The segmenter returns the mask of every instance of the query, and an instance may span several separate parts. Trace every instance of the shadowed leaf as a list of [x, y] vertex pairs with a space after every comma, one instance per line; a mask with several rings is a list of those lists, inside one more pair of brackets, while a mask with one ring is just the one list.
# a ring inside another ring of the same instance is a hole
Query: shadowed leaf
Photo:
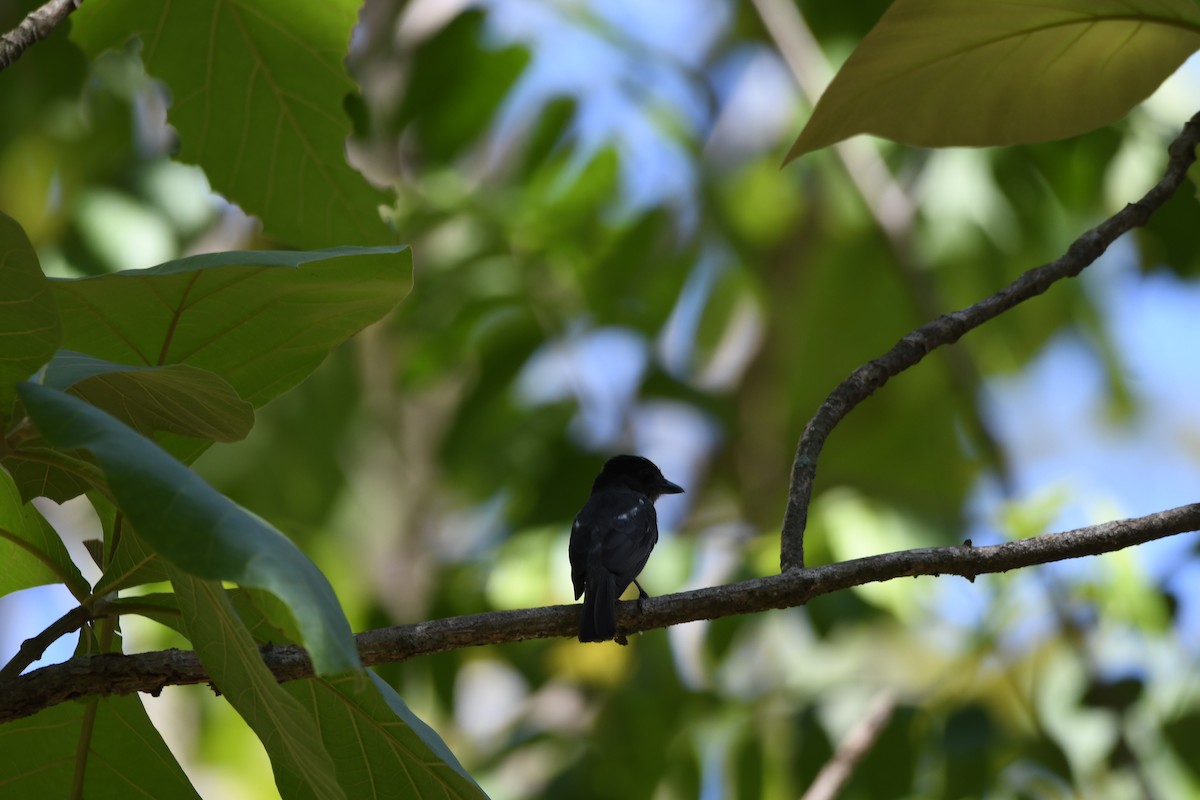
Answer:
[[240, 440], [248, 434], [254, 422], [253, 407], [239, 397], [234, 389], [216, 374], [187, 364], [177, 364], [158, 367], [131, 367], [106, 361], [70, 351], [60, 351], [47, 368], [45, 384], [71, 393], [106, 411], [145, 435], [160, 430], [203, 439], [226, 442]]
[[238, 617], [219, 583], [197, 579], [174, 568], [169, 568], [184, 627], [213, 682], [261, 740], [271, 760], [280, 794], [284, 798], [346, 798], [338, 783], [334, 763], [321, 740], [315, 719], [281, 687], [265, 664], [247, 629]]
[[367, 671], [372, 683], [365, 683], [356, 675], [329, 680], [315, 679], [290, 682], [283, 687], [319, 720], [321, 734], [330, 749], [337, 748], [341, 758], [343, 781], [354, 780], [352, 785], [343, 782], [343, 788], [353, 797], [481, 798], [486, 796], [469, 776], [438, 734], [410, 711], [392, 687], [372, 672]]
[[[91, 798], [200, 798], [148, 717], [140, 700], [135, 696], [115, 696], [92, 701], [97, 708], [85, 757], [82, 762], [78, 749], [89, 703], [67, 702], [48, 708], [33, 716], [0, 725], [0, 783], [7, 798], [62, 798], [76, 796]], [[83, 772], [82, 793], [74, 796], [71, 789], [78, 770]]]
[[0, 380], [0, 429], [4, 428], [12, 408], [16, 383], [26, 379], [52, 356], [62, 337], [61, 323], [48, 282], [42, 272], [36, 255], [24, 231], [16, 221], [0, 212], [0, 309]]
[[90, 588], [70, 557], [62, 540], [37, 509], [21, 500], [14, 481], [4, 470], [0, 470], [0, 566], [0, 596], [30, 587], [54, 583], [65, 583], [78, 598], [86, 597]]
[[104, 412], [72, 396], [44, 386], [25, 383], [17, 391], [42, 435], [59, 448], [90, 450], [105, 473], [111, 493], [144, 542], [182, 571], [211, 580], [226, 580], [267, 589], [285, 601], [298, 622], [316, 669], [321, 673], [342, 672], [360, 667], [356, 647], [347, 621], [326, 578], [291, 541], [257, 517], [238, 507], [153, 443]]

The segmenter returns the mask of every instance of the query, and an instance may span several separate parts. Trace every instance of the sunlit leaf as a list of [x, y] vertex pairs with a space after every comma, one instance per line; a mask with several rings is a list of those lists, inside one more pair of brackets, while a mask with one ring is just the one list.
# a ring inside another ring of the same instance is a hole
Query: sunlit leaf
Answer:
[[786, 160], [864, 132], [923, 147], [1013, 145], [1073, 136], [1113, 122], [1147, 97], [1200, 46], [1200, 6], [1190, 0], [909, 0], [896, 0], [856, 49], [821, 98]]
[[[95, 699], [96, 712], [90, 728], [86, 720], [88, 703], [66, 701], [26, 718], [0, 725], [0, 784], [7, 798], [50, 798], [85, 797], [90, 800], [140, 798], [200, 798], [147, 715], [136, 695]], [[82, 791], [73, 794], [72, 788], [78, 775], [82, 777]], [[80, 751], [80, 740], [86, 734], [89, 747]]]
[[182, 160], [202, 166], [213, 188], [263, 220], [266, 233], [299, 247], [386, 243], [396, 240], [381, 220], [378, 208], [387, 198], [347, 164], [344, 145], [352, 124], [343, 109], [344, 97], [357, 91], [343, 64], [360, 3], [341, 0], [295, 3], [282, 0], [195, 0], [188, 2], [117, 0], [85, 5], [72, 16], [72, 37], [91, 56], [118, 46], [134, 35], [141, 37], [147, 73], [165, 82], [172, 98], [168, 119], [180, 134]]
[[19, 224], [9, 216], [0, 212], [0, 307], [4, 309], [0, 316], [0, 428], [4, 428], [13, 405], [16, 383], [27, 378], [50, 358], [62, 337], [61, 323], [52, 293], [30, 242]]
[[257, 407], [286, 390], [312, 371], [333, 347], [392, 309], [408, 292], [411, 285], [411, 255], [405, 246], [364, 248], [348, 247], [317, 251], [255, 251], [208, 254], [171, 261], [151, 269], [121, 272], [99, 277], [53, 282], [54, 293], [65, 320], [64, 347], [122, 364], [155, 365], [185, 363], [212, 371], [228, 382], [240, 396]]
[[211, 580], [226, 580], [267, 589], [287, 602], [300, 626], [317, 671], [324, 674], [356, 669], [359, 665], [354, 639], [336, 597], [324, 576], [292, 542], [262, 520], [234, 504], [153, 443], [104, 412], [72, 396], [43, 386], [25, 383], [18, 392], [42, 434], [57, 447], [89, 449], [103, 469], [116, 502], [147, 545], [184, 572]]

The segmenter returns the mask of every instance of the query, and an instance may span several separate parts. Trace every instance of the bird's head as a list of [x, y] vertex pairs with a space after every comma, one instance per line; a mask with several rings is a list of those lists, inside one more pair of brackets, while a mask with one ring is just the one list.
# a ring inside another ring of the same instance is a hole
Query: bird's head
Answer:
[[683, 488], [667, 480], [655, 464], [644, 457], [632, 455], [617, 455], [607, 461], [593, 484], [592, 493], [609, 489], [622, 488], [642, 493], [654, 498], [664, 494], [672, 494], [685, 492]]

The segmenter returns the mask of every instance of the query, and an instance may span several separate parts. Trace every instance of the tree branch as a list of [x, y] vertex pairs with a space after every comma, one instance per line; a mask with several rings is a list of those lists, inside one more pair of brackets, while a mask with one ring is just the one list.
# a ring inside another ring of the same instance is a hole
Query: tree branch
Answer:
[[803, 540], [818, 458], [827, 437], [848, 413], [893, 377], [918, 363], [934, 349], [958, 341], [963, 335], [1013, 307], [1046, 291], [1055, 281], [1075, 276], [1092, 263], [1121, 235], [1146, 223], [1184, 181], [1189, 167], [1195, 159], [1195, 149], [1200, 140], [1200, 113], [1192, 117], [1168, 149], [1168, 163], [1162, 178], [1138, 202], [1126, 205], [1122, 210], [1076, 239], [1060, 259], [1030, 270], [999, 291], [972, 306], [943, 315], [907, 334], [890, 351], [858, 368], [830, 393], [806, 426], [799, 441], [793, 463], [781, 540], [781, 569], [786, 572], [804, 567]]
[[48, 647], [60, 638], [82, 627], [91, 619], [91, 610], [84, 606], [77, 606], [67, 612], [40, 633], [24, 641], [16, 654], [0, 671], [0, 683], [6, 679], [17, 677], [27, 667], [39, 659]]
[[83, 0], [51, 0], [28, 14], [16, 28], [0, 36], [0, 70], [7, 68], [20, 58], [28, 47], [45, 38], [72, 12], [82, 4]]
[[[973, 580], [976, 576], [1067, 559], [1101, 554], [1200, 528], [1200, 502], [1144, 516], [985, 547], [960, 546], [906, 550], [807, 569], [795, 569], [772, 576], [647, 599], [640, 613], [634, 601], [619, 603], [618, 624], [621, 633], [628, 634], [694, 621], [803, 605], [813, 598], [867, 583], [921, 575], [958, 575]], [[27, 716], [53, 705], [84, 696], [107, 696], [146, 692], [157, 695], [164, 686], [204, 683], [210, 681], [195, 653], [173, 650], [128, 655], [112, 654], [79, 657], [0, 682], [0, 723]], [[453, 617], [362, 632], [355, 637], [365, 666], [403, 661], [415, 657], [468, 647], [536, 639], [575, 636], [578, 626], [579, 605], [561, 605]], [[313, 676], [312, 667], [302, 646], [267, 646], [262, 649], [265, 662], [280, 682]]]
[[[886, 240], [902, 284], [906, 288], [919, 319], [935, 318], [943, 308], [933, 274], [919, 263], [913, 245], [913, 233], [918, 217], [918, 204], [895, 176], [876, 145], [869, 140], [857, 137], [835, 143], [832, 148], [860, 198]], [[811, 31], [794, 0], [752, 0], [758, 14], [805, 100], [812, 107], [832, 82], [836, 70], [825, 57], [821, 45]], [[941, 350], [948, 378], [968, 417], [966, 428], [990, 467], [997, 473], [1000, 485], [1008, 489], [1008, 467], [1003, 449], [984, 417], [976, 398], [982, 379], [981, 371], [966, 347]]]

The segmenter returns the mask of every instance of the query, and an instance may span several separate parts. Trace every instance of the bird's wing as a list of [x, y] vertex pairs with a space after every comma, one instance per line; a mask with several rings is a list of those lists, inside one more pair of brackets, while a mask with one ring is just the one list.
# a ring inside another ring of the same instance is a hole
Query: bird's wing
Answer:
[[658, 539], [656, 515], [652, 501], [645, 495], [621, 492], [612, 494], [607, 516], [608, 529], [602, 540], [603, 544], [602, 560], [606, 568], [616, 575], [622, 590], [640, 573]]
[[591, 541], [592, 526], [581, 511], [573, 523], [571, 533], [569, 545], [569, 558], [575, 599], [579, 599], [585, 588], [587, 565], [587, 557]]

